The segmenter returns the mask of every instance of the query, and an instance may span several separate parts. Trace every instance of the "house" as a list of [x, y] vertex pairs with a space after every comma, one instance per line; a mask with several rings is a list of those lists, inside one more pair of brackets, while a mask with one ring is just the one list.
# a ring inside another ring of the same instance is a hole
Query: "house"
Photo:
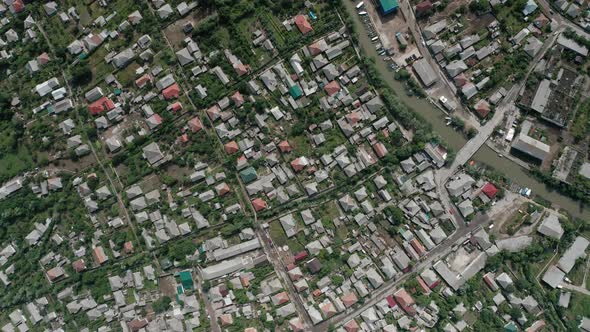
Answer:
[[191, 54], [187, 48], [186, 47], [176, 52], [176, 55], [179, 62], [181, 66], [184, 66], [191, 63], [195, 61], [195, 59]]
[[150, 74], [148, 73], [145, 74], [137, 79], [136, 79], [135, 83], [137, 87], [141, 89], [142, 88], [148, 83], [150, 83], [152, 82], [152, 78]]
[[395, 301], [408, 315], [413, 316], [416, 314], [415, 303], [415, 301], [409, 293], [403, 288], [393, 293], [393, 297]]
[[106, 111], [109, 111], [115, 108], [115, 105], [112, 100], [105, 96], [103, 96], [94, 102], [88, 105], [88, 109], [92, 115], [96, 115], [102, 113]]
[[101, 265], [109, 260], [105, 253], [103, 248], [100, 246], [96, 247], [95, 247], [92, 252], [92, 255], [96, 264], [99, 265]]
[[543, 79], [540, 83], [537, 89], [534, 97], [531, 103], [530, 108], [535, 111], [542, 114], [544, 112], [545, 108], [549, 101], [549, 98], [551, 94], [551, 81], [547, 79]]
[[527, 42], [524, 47], [524, 51], [531, 57], [533, 58], [537, 55], [541, 48], [543, 44], [540, 40], [533, 36], [532, 36], [527, 39]]
[[163, 20], [168, 18], [174, 12], [170, 4], [165, 4], [165, 5], [157, 9], [157, 13], [160, 18], [163, 19]]
[[230, 81], [226, 74], [223, 71], [219, 66], [217, 66], [210, 70], [213, 72], [222, 83], [223, 85], [227, 85]]
[[475, 180], [470, 176], [464, 173], [463, 173], [453, 179], [446, 184], [446, 187], [452, 197], [456, 197], [460, 195], [466, 191], [466, 190], [470, 189], [473, 184], [475, 184]]
[[414, 9], [416, 14], [416, 16], [420, 17], [428, 14], [432, 11], [433, 7], [433, 6], [432, 2], [428, 0], [424, 0], [416, 5]]
[[[447, 23], [446, 19], [443, 19], [428, 26], [423, 29], [423, 34], [425, 39], [428, 40], [432, 39], [438, 35], [436, 34], [438, 34], [447, 28]], [[391, 1], [396, 1], [394, 0], [388, 0]]]
[[240, 107], [244, 102], [245, 101], [244, 98], [239, 91], [236, 91], [231, 97], [231, 99], [236, 107]]
[[162, 119], [161, 116], [156, 113], [150, 117], [146, 119], [146, 122], [148, 126], [150, 129], [151, 130], [155, 128], [161, 124], [162, 123]]
[[282, 141], [278, 144], [278, 146], [279, 150], [283, 153], [288, 153], [292, 151], [292, 149], [288, 141], [286, 140]]
[[321, 262], [316, 258], [313, 258], [313, 259], [307, 262], [306, 265], [310, 272], [314, 274], [319, 272], [321, 270], [322, 266]]
[[157, 143], [153, 142], [143, 148], [143, 157], [148, 160], [149, 164], [153, 166], [154, 166], [164, 158], [164, 156], [161, 151]]
[[75, 271], [79, 273], [85, 270], [86, 268], [86, 264], [84, 260], [85, 259], [78, 259], [72, 263], [72, 267]]
[[291, 162], [291, 165], [293, 169], [297, 172], [303, 170], [308, 164], [309, 166], [309, 162], [306, 157], [299, 157]]
[[143, 18], [143, 17], [139, 11], [137, 10], [128, 15], [128, 20], [132, 25], [136, 25], [140, 23]]
[[180, 93], [180, 88], [178, 84], [176, 83], [175, 83], [171, 85], [163, 90], [162, 89], [162, 94], [165, 99], [168, 100], [172, 99], [176, 99], [179, 97]]
[[480, 99], [475, 105], [474, 108], [476, 112], [476, 113], [481, 119], [485, 119], [490, 112], [491, 112], [491, 108], [489, 103], [484, 99]]
[[38, 96], [43, 97], [51, 92], [55, 89], [60, 86], [59, 81], [57, 78], [54, 77], [44, 82], [37, 85], [36, 84], [35, 91], [40, 95]]
[[224, 145], [224, 149], [227, 154], [231, 154], [230, 155], [239, 151], [239, 147], [237, 143], [238, 142], [232, 141], [230, 142], [229, 142]]
[[488, 182], [482, 187], [481, 192], [483, 193], [490, 199], [494, 199], [498, 191], [498, 189], [490, 182]]
[[116, 68], [121, 69], [128, 65], [133, 59], [135, 55], [135, 54], [133, 50], [134, 49], [128, 48], [115, 55], [112, 59], [113, 64]]
[[538, 7], [535, 1], [533, 0], [528, 0], [523, 9], [522, 12], [524, 16], [527, 16], [533, 13]]
[[297, 227], [296, 222], [292, 214], [288, 214], [288, 215], [281, 217], [279, 220], [284, 231], [288, 238], [292, 237], [293, 236], [297, 233]]
[[188, 127], [189, 127], [191, 131], [196, 132], [200, 131], [203, 127], [203, 125], [199, 117], [197, 116], [188, 121]]
[[314, 30], [313, 29], [313, 28], [307, 19], [307, 17], [303, 15], [298, 15], [294, 17], [294, 22], [302, 34], [307, 34]]
[[537, 230], [540, 233], [548, 237], [554, 238], [554, 239], [558, 240], [563, 236], [564, 231], [561, 225], [557, 214], [553, 213], [549, 213], [543, 220], [539, 226]]
[[324, 87], [325, 92], [329, 95], [327, 96], [331, 96], [335, 94], [340, 91], [340, 86], [338, 82], [334, 80], [335, 81], [332, 81], [326, 85]]
[[542, 278], [543, 282], [544, 282], [552, 288], [555, 288], [561, 285], [563, 280], [565, 276], [565, 272], [564, 272], [555, 265], [551, 265], [547, 270], [543, 276]]
[[455, 60], [451, 62], [445, 67], [445, 69], [450, 77], [453, 78], [468, 69], [467, 65], [461, 60]]
[[574, 241], [574, 242], [566, 251], [560, 259], [556, 265], [565, 273], [569, 273], [574, 266], [579, 257], [585, 257], [585, 252], [589, 244], [588, 240], [580, 236], [578, 236]]
[[259, 211], [263, 210], [267, 208], [267, 202], [259, 198], [255, 198], [257, 199], [252, 200], [252, 204], [255, 210], [255, 211]]
[[85, 95], [84, 94], [86, 100], [91, 103], [96, 101], [102, 97], [104, 96], [104, 94], [101, 88], [97, 86], [97, 87], [94, 88], [86, 92]]

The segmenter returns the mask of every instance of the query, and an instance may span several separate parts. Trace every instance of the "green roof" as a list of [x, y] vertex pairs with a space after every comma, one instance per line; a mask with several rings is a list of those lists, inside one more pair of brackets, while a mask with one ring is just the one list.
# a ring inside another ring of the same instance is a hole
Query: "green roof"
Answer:
[[388, 13], [398, 8], [399, 6], [399, 4], [397, 0], [380, 0], [381, 7], [384, 12], [387, 13]]
[[179, 274], [182, 285], [185, 289], [192, 289], [193, 285], [193, 282], [192, 277], [190, 271], [183, 271]]
[[255, 180], [257, 178], [257, 174], [255, 169], [251, 166], [243, 170], [239, 173], [241, 175], [240, 176], [245, 183], [248, 183]]
[[303, 95], [301, 88], [297, 85], [293, 85], [289, 90], [290, 95], [294, 98], [296, 99], [302, 96], [302, 93]]
[[515, 332], [517, 331], [517, 327], [515, 323], [513, 322], [509, 322], [504, 326], [504, 330], [507, 332]]

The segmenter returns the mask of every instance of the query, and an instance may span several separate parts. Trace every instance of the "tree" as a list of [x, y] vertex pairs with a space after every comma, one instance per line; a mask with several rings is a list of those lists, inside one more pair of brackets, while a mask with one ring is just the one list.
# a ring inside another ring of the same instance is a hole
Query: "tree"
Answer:
[[10, 109], [10, 96], [4, 92], [0, 92], [0, 120], [8, 120], [12, 118], [13, 114], [13, 113]]
[[165, 311], [169, 308], [171, 302], [171, 298], [167, 296], [165, 296], [152, 303], [152, 307], [155, 313], [159, 314]]
[[80, 61], [74, 68], [72, 72], [72, 84], [79, 87], [90, 83], [93, 78], [93, 74], [90, 66], [87, 61]]
[[477, 14], [482, 13], [488, 11], [490, 7], [489, 2], [488, 0], [475, 0], [470, 3], [469, 6], [470, 11]]

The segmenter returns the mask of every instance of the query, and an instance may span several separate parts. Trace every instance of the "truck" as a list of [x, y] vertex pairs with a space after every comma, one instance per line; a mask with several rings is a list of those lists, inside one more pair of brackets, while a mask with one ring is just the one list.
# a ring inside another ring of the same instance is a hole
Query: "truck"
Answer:
[[403, 47], [407, 46], [407, 42], [405, 38], [402, 33], [398, 32], [396, 34], [396, 38], [401, 46]]

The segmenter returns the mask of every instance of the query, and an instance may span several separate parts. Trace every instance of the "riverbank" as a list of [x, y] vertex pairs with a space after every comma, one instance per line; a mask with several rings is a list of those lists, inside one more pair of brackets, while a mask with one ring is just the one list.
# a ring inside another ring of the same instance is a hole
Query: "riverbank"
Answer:
[[[467, 142], [463, 134], [446, 125], [445, 114], [431, 104], [428, 99], [419, 99], [407, 96], [404, 92], [403, 84], [395, 80], [387, 65], [377, 53], [366, 32], [356, 12], [355, 3], [344, 0], [344, 5], [357, 33], [358, 44], [364, 55], [375, 60], [375, 68], [381, 75], [382, 81], [390, 87], [396, 94], [397, 99], [406, 105], [412, 111], [420, 115], [420, 117], [429, 123], [433, 131], [441, 137], [449, 147], [458, 152]], [[559, 193], [537, 180], [519, 165], [505, 158], [499, 157], [497, 152], [484, 144], [473, 156], [473, 160], [492, 166], [499, 172], [506, 174], [519, 186], [530, 188], [534, 195], [538, 195], [550, 202], [554, 208], [564, 210], [572, 216], [590, 219], [590, 210], [582, 204]]]

